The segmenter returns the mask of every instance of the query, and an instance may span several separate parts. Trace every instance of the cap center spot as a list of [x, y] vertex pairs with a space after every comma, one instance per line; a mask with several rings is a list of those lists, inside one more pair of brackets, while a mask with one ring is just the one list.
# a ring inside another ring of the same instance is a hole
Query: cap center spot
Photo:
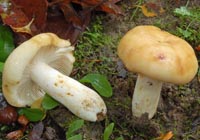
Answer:
[[158, 55], [158, 59], [160, 60], [164, 60], [166, 58], [164, 54], [162, 53]]

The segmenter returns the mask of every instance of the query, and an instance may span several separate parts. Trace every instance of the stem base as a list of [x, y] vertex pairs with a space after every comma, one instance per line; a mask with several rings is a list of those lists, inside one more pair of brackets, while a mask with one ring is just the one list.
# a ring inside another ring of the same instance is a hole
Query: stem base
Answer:
[[134, 92], [133, 96], [132, 105], [132, 109], [133, 115], [137, 117], [141, 117], [143, 113], [148, 113], [148, 118], [151, 119], [154, 115], [157, 109], [158, 104], [160, 96], [160, 94], [162, 86], [162, 82], [146, 77], [142, 75], [138, 75], [138, 76]]

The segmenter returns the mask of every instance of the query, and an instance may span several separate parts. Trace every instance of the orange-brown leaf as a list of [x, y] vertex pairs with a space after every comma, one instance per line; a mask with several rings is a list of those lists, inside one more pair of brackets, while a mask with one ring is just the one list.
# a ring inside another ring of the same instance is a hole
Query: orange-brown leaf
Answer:
[[[10, 0], [9, 3], [9, 7], [5, 8], [3, 8], [4, 5], [0, 3], [0, 14], [3, 22], [8, 25], [12, 28], [13, 28], [15, 32], [19, 32], [31, 34], [37, 34], [41, 28], [42, 29], [44, 26], [46, 21], [48, 2], [47, 4], [47, 0], [34, 0], [34, 2], [31, 0]], [[33, 18], [34, 20], [34, 21], [31, 25], [31, 27], [27, 30], [26, 31], [27, 27], [24, 31], [24, 27], [30, 23]]]
[[120, 7], [115, 4], [116, 3], [120, 1], [121, 0], [108, 0], [108, 1], [104, 3], [98, 7], [97, 6], [97, 10], [100, 10], [105, 12], [119, 15], [123, 15], [123, 13]]
[[145, 4], [141, 6], [137, 6], [140, 8], [141, 8], [143, 14], [147, 17], [154, 17], [158, 15], [154, 12], [152, 11], [150, 11], [148, 10], [146, 4]]
[[18, 118], [18, 123], [22, 125], [23, 126], [28, 126], [26, 125], [30, 122], [29, 121], [24, 115], [20, 115]]
[[199, 44], [198, 46], [194, 48], [198, 51], [200, 51], [200, 45]]
[[[8, 11], [8, 9], [6, 10], [1, 11], [1, 13], [0, 14], [2, 19], [5, 24], [10, 25], [14, 27], [18, 27], [26, 25], [26, 22], [27, 24], [29, 20], [24, 13], [25, 12], [23, 12], [12, 3], [11, 2], [9, 9]], [[0, 5], [1, 8], [3, 6], [1, 5]]]
[[[26, 26], [30, 21], [29, 19], [23, 11], [12, 1], [11, 1], [8, 8], [5, 9], [0, 13], [2, 21], [3, 21], [3, 23], [8, 25], [12, 28], [20, 28]], [[35, 27], [33, 24], [32, 29], [35, 29]], [[2, 6], [0, 2], [0, 7]]]
[[136, 6], [140, 8], [141, 8], [143, 14], [147, 17], [154, 17], [164, 13], [165, 11], [162, 7], [160, 3], [155, 3], [150, 2], [146, 3], [140, 6]]
[[[47, 16], [47, 12], [48, 4], [47, 0], [33, 0], [35, 1], [31, 0], [12, 0], [13, 4], [14, 2], [15, 7], [17, 7], [26, 15], [29, 20], [29, 21], [34, 18], [35, 19], [34, 21], [35, 26], [36, 24], [36, 28], [40, 29], [44, 27], [46, 20]], [[26, 23], [25, 25], [27, 25]]]
[[169, 131], [169, 132], [165, 134], [161, 134], [160, 136], [155, 139], [157, 140], [170, 140], [173, 136], [173, 135], [172, 131]]

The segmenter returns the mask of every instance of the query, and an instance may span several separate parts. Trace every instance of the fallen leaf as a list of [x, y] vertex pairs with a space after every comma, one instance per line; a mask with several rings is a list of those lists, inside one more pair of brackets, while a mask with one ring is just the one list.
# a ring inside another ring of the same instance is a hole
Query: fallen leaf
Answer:
[[18, 123], [22, 125], [23, 126], [28, 126], [26, 125], [30, 122], [29, 121], [24, 115], [20, 115], [18, 118]]
[[[9, 7], [5, 8], [10, 10], [5, 10], [1, 11], [0, 16], [1, 14], [1, 18], [4, 23], [5, 24], [10, 25], [14, 27], [19, 27], [27, 25], [25, 24], [28, 23], [29, 20], [23, 12], [12, 3], [11, 4], [10, 2]], [[1, 8], [5, 5], [2, 3], [0, 3], [0, 6]]]
[[45, 130], [43, 134], [45, 136], [43, 137], [49, 140], [53, 140], [56, 139], [56, 130], [54, 128], [50, 127], [45, 127]]
[[23, 126], [21, 128], [20, 130], [23, 132], [24, 132], [28, 129], [27, 128], [29, 122], [28, 118], [23, 115], [20, 115], [18, 118], [18, 123]]
[[200, 51], [200, 46], [199, 44], [196, 48], [195, 46], [195, 50]]
[[13, 131], [7, 134], [6, 137], [8, 140], [19, 140], [23, 135], [23, 134], [22, 130], [15, 130], [17, 131]]
[[26, 33], [31, 35], [35, 35], [32, 33], [31, 26], [34, 20], [33, 18], [28, 24], [22, 27], [15, 27], [11, 26], [11, 27], [15, 32]]
[[141, 5], [143, 6], [136, 6], [140, 8], [141, 8], [143, 14], [147, 17], [154, 17], [158, 15], [154, 12], [152, 11], [150, 11], [148, 10], [146, 4]]
[[35, 125], [33, 127], [32, 131], [29, 133], [28, 138], [30, 140], [42, 140], [41, 137], [43, 133], [44, 129], [44, 124], [41, 122], [40, 122]]
[[109, 13], [120, 15], [123, 15], [123, 13], [120, 7], [115, 4], [120, 1], [122, 0], [109, 0], [105, 2], [104, 3], [95, 9]]
[[72, 2], [79, 4], [84, 8], [87, 9], [85, 8], [90, 8], [95, 10], [102, 11], [108, 13], [116, 14], [119, 15], [123, 15], [123, 13], [121, 9], [121, 8], [116, 5], [117, 1], [118, 2], [122, 0], [89, 0], [91, 1], [85, 0], [72, 0]]
[[161, 134], [160, 136], [155, 139], [157, 140], [170, 140], [173, 136], [173, 135], [172, 131], [169, 131], [169, 132], [165, 134]]
[[[39, 33], [42, 28], [44, 28], [46, 21], [47, 13], [47, 9], [48, 5], [47, 0], [34, 0], [34, 2], [31, 0], [25, 0], [27, 1], [21, 0], [5, 0], [2, 2], [0, 2], [0, 15], [3, 22], [5, 24], [9, 25], [15, 32], [19, 32], [26, 33], [32, 35]], [[33, 20], [34, 18], [34, 22]]]
[[103, 0], [89, 0], [91, 1], [85, 0], [72, 0], [72, 2], [80, 5], [84, 8], [89, 7], [96, 7], [100, 5], [105, 1]]
[[60, 3], [59, 4], [59, 5], [64, 15], [66, 20], [68, 23], [72, 23], [75, 27], [81, 28], [83, 26], [83, 22], [80, 16], [80, 14], [79, 16], [76, 10], [75, 12], [75, 10], [71, 4], [67, 1], [66, 2], [64, 1]]
[[62, 19], [66, 19], [65, 18], [64, 14], [52, 15], [50, 13], [47, 19], [47, 23], [45, 29], [41, 32], [51, 32], [56, 34], [60, 37], [65, 39], [69, 39], [72, 45], [76, 44], [78, 38], [81, 33], [83, 32], [90, 22], [91, 16], [91, 12], [85, 11], [84, 10], [77, 13], [81, 19], [82, 23], [81, 26], [77, 26], [71, 22], [72, 23], [70, 23], [65, 20]]
[[146, 3], [140, 6], [136, 6], [140, 8], [141, 8], [143, 14], [147, 17], [154, 17], [164, 13], [165, 11], [161, 5], [160, 3], [155, 3], [150, 2]]
[[96, 10], [114, 14], [122, 14], [122, 9], [115, 4], [122, 0], [89, 0], [91, 1], [85, 0], [34, 0], [34, 2], [31, 0], [2, 0], [0, 3], [0, 15], [2, 20], [4, 24], [8, 25], [17, 33], [17, 41], [22, 42], [34, 35], [44, 32], [51, 32], [56, 34], [60, 37], [65, 39], [69, 39], [73, 45], [76, 44], [78, 38], [81, 33], [85, 30], [89, 23], [91, 18], [91, 13]]
[[84, 29], [80, 30], [81, 29], [77, 29], [71, 24], [73, 23], [66, 23], [65, 19], [64, 21], [63, 19], [65, 18], [61, 15], [58, 16], [54, 16], [48, 17], [47, 21], [48, 23], [45, 28], [42, 32], [51, 32], [56, 34], [60, 37], [65, 39], [69, 39], [72, 44], [75, 44], [76, 43], [78, 38], [82, 31], [83, 33]]
[[[44, 28], [46, 21], [47, 15], [48, 1], [46, 0], [33, 0], [35, 1], [29, 0], [10, 0], [14, 3], [15, 7], [18, 7], [23, 13], [24, 11], [24, 13], [29, 20], [34, 19], [34, 22], [33, 22], [37, 29], [39, 30], [43, 28]], [[26, 23], [25, 25], [27, 25]]]

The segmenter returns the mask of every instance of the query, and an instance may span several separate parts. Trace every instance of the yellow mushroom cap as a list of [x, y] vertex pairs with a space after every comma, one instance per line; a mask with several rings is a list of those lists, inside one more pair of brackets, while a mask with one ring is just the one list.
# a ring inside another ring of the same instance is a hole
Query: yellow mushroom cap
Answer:
[[41, 61], [60, 71], [62, 73], [68, 75], [71, 73], [75, 59], [73, 56], [74, 47], [72, 47], [69, 41], [60, 38], [52, 33], [43, 33], [38, 35], [37, 35], [26, 41], [19, 46], [10, 54], [5, 63], [3, 73], [3, 82], [2, 86], [4, 95], [6, 99], [11, 105], [19, 107], [28, 106], [32, 104], [32, 103], [40, 98], [45, 94], [43, 90], [41, 90], [39, 86], [32, 81], [30, 77], [30, 67], [33, 62]]
[[118, 51], [118, 55], [125, 65], [126, 68], [130, 71], [142, 74], [153, 79], [178, 84], [184, 84], [190, 82], [194, 77], [197, 72], [198, 66], [198, 62], [193, 49], [186, 41], [176, 36], [164, 31], [157, 27], [148, 25], [144, 26], [137, 26], [126, 33], [119, 43], [117, 53]]

